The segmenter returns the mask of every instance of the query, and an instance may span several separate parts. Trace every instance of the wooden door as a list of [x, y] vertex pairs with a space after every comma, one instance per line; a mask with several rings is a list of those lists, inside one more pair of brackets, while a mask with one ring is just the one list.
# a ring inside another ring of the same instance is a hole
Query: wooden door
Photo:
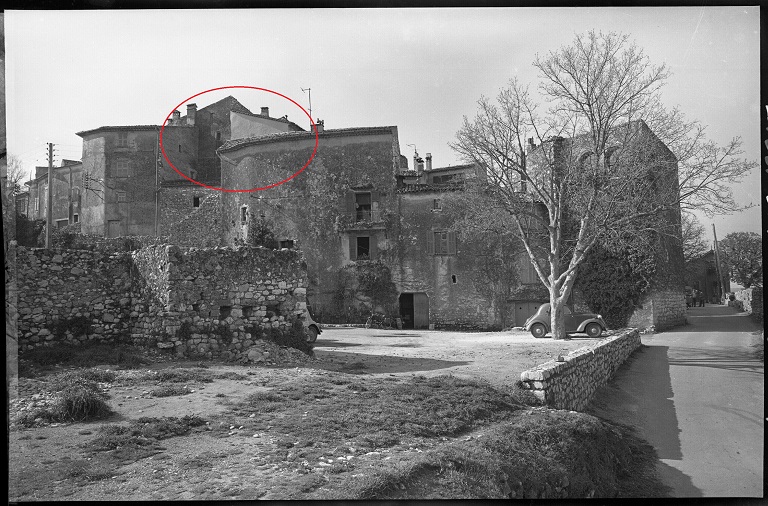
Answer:
[[418, 329], [421, 328], [429, 328], [429, 300], [427, 294], [422, 292], [422, 293], [413, 293], [414, 313], [414, 328]]

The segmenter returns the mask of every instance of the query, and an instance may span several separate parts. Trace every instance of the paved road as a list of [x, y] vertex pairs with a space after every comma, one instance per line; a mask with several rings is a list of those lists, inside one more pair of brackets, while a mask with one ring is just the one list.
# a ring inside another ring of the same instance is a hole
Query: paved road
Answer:
[[641, 435], [655, 447], [661, 460], [658, 467], [661, 476], [672, 489], [674, 497], [763, 497], [764, 412], [764, 364], [756, 355], [755, 342], [759, 341], [758, 326], [746, 315], [728, 306], [716, 306], [688, 309], [689, 324], [671, 331], [642, 337], [643, 345], [617, 373], [612, 382], [597, 393], [590, 408], [591, 412], [604, 418], [635, 426]]

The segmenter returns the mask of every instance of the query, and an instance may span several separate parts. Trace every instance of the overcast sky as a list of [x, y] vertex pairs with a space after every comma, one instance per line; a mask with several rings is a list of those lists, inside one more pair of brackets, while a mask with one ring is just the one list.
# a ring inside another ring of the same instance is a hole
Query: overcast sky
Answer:
[[[8, 153], [21, 158], [30, 172], [35, 165], [45, 165], [46, 142], [57, 143], [57, 158], [81, 159], [81, 139], [76, 132], [106, 125], [161, 124], [172, 108], [191, 96], [211, 88], [240, 85], [270, 89], [287, 96], [309, 109], [309, 95], [301, 89], [311, 88], [312, 116], [324, 120], [326, 128], [397, 125], [401, 152], [412, 159], [414, 144], [422, 156], [432, 152], [435, 167], [461, 163], [447, 144], [452, 141], [464, 115], [473, 116], [480, 95], [493, 96], [513, 77], [536, 85], [537, 76], [532, 60], [573, 41], [574, 35], [591, 29], [629, 33], [655, 64], [666, 63], [674, 74], [663, 89], [663, 101], [708, 125], [708, 136], [721, 144], [738, 135], [744, 140], [745, 157], [757, 161], [760, 155], [759, 9], [755, 7], [665, 8], [365, 9], [102, 11], [5, 11]], [[195, 98], [199, 108], [231, 93], [254, 112], [267, 105], [272, 116], [284, 116], [308, 129], [308, 118], [294, 104], [268, 92], [229, 90]], [[738, 214], [714, 219], [719, 239], [734, 231], [761, 231], [758, 207]], [[736, 190], [742, 204], [761, 202], [759, 169]], [[712, 221], [702, 216], [710, 241]]]

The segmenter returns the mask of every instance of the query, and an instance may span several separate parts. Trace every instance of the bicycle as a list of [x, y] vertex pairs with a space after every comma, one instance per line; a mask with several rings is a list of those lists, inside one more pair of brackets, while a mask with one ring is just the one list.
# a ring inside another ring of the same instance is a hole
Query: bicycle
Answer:
[[372, 312], [368, 318], [365, 324], [365, 328], [375, 327], [389, 330], [394, 328], [392, 318], [386, 315], [378, 313]]

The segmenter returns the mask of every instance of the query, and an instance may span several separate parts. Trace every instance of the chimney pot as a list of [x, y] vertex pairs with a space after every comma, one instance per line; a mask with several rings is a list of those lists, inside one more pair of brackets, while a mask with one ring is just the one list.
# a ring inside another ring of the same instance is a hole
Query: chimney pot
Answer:
[[431, 153], [427, 153], [426, 156], [426, 171], [431, 171], [432, 169], [432, 157]]
[[316, 128], [318, 133], [323, 132], [324, 132], [324, 121], [319, 119], [317, 119], [316, 122]]
[[193, 103], [194, 104], [188, 104], [187, 107], [187, 123], [190, 125], [194, 126], [196, 117], [197, 106]]
[[261, 115], [263, 115], [269, 117], [269, 107], [261, 107]]

